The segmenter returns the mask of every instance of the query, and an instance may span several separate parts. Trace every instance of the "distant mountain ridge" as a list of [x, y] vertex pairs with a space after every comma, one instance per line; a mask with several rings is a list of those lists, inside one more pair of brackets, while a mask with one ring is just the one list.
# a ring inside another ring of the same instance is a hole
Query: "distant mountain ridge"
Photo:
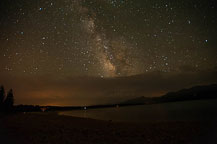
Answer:
[[176, 92], [169, 92], [166, 94], [162, 96], [158, 97], [151, 97], [153, 98], [143, 96], [128, 100], [121, 103], [112, 104], [102, 105], [82, 106], [42, 106], [36, 105], [38, 106], [30, 105], [19, 105], [15, 106], [15, 110], [18, 112], [25, 112], [44, 111], [58, 111], [77, 110], [95, 109], [97, 108], [116, 107], [122, 106], [139, 105], [149, 104], [164, 103], [169, 102], [186, 101], [190, 100], [209, 99], [216, 99], [217, 97], [217, 84], [213, 84], [211, 85], [201, 86], [197, 86], [187, 89], [183, 89]]
[[195, 86], [191, 88], [187, 89], [183, 89], [176, 92], [169, 92], [166, 94], [162, 96], [158, 97], [150, 98], [151, 97], [146, 97], [142, 96], [137, 98], [128, 100], [120, 104], [134, 105], [139, 104], [150, 104], [167, 102], [184, 101], [191, 100], [208, 99], [212, 99], [217, 98], [217, 84], [213, 84], [211, 85], [199, 86]]

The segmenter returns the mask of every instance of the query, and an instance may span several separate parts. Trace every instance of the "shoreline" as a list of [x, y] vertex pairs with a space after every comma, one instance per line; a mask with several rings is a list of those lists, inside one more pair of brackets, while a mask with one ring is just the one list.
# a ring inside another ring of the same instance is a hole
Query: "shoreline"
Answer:
[[[212, 138], [216, 137], [217, 127], [208, 122], [157, 122], [150, 123], [146, 122], [142, 124], [130, 123], [124, 122], [126, 123], [108, 121], [98, 120], [87, 118], [81, 118], [69, 116], [58, 115], [55, 113], [20, 113], [16, 114], [10, 115], [0, 118], [1, 127], [0, 133], [4, 133], [7, 137], [5, 136], [4, 140], [12, 140], [14, 144], [19, 143], [25, 144], [30, 143], [36, 144], [38, 143], [42, 144], [55, 143], [55, 144], [62, 143], [89, 144], [100, 143], [98, 144], [104, 143], [108, 144], [113, 143], [123, 143], [130, 144], [134, 143], [161, 144], [168, 144], [172, 143], [176, 144], [199, 143], [205, 143], [204, 141], [211, 143], [211, 138], [207, 139], [209, 137], [213, 134]], [[6, 142], [10, 144], [10, 141]]]

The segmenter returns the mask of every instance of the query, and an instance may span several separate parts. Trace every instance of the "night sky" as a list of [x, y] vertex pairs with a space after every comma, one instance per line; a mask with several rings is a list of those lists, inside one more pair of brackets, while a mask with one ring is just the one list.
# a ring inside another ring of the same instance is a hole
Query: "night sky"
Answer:
[[[15, 96], [17, 91], [16, 103], [68, 105], [82, 105], [99, 103], [98, 98], [103, 103], [117, 100], [121, 95], [124, 99], [131, 96], [138, 96], [142, 95], [155, 96], [159, 95], [171, 90], [175, 90], [194, 85], [199, 84], [216, 82], [217, 58], [217, 6], [214, 4], [215, 0], [163, 0], [62, 0], [1, 0], [0, 17], [0, 83], [15, 89]], [[144, 88], [145, 83], [150, 83], [151, 80], [153, 83], [148, 89]], [[121, 87], [123, 92], [117, 91]], [[171, 83], [165, 86], [166, 81]], [[135, 94], [135, 91], [140, 92]]]

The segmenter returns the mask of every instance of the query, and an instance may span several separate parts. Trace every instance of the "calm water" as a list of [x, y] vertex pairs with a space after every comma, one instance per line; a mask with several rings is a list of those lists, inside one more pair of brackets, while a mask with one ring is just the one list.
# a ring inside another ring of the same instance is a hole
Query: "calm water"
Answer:
[[137, 106], [133, 106], [114, 108], [88, 109], [90, 110], [79, 110], [67, 111], [59, 112], [60, 115], [66, 115], [86, 118], [90, 118], [104, 120], [120, 121], [131, 122], [142, 122], [163, 121], [182, 121], [209, 120], [213, 120], [217, 119], [217, 100], [215, 99], [213, 100], [199, 100], [195, 101], [179, 102], [167, 103], [161, 104], [145, 105]]

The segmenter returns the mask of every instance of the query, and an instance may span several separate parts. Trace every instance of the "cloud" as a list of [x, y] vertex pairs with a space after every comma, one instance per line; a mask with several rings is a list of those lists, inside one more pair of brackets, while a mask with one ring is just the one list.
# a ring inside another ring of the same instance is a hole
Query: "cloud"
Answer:
[[145, 96], [149, 97], [160, 96], [170, 91], [175, 91], [181, 89], [190, 87], [196, 85], [200, 85], [213, 83], [217, 83], [217, 71], [213, 70], [214, 71], [208, 70], [210, 71], [184, 72], [174, 72], [172, 73], [154, 72], [138, 75], [127, 77], [108, 78], [86, 77], [70, 77], [62, 79], [54, 77], [55, 76], [46, 75], [38, 77], [17, 77], [1, 75], [0, 78], [0, 83], [5, 85], [6, 89], [12, 88], [14, 89], [15, 97], [15, 102], [18, 104], [29, 104], [52, 105], [85, 105], [102, 104], [113, 103], [123, 101], [132, 98], [140, 96]]
[[179, 67], [179, 70], [182, 72], [193, 72], [197, 71], [195, 67], [193, 67], [190, 65], [183, 65]]

